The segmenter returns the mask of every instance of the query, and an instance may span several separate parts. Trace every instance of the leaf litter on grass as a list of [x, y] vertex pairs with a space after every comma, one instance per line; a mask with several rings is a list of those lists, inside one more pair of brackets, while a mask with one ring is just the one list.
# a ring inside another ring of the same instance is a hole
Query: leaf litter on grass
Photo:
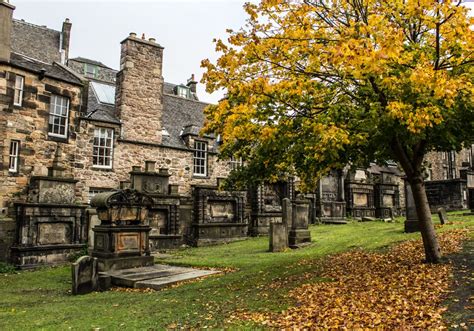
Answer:
[[[236, 311], [227, 319], [228, 323], [243, 321], [252, 321], [261, 325], [274, 328], [390, 328], [436, 328], [441, 329], [446, 327], [441, 315], [446, 308], [442, 306], [442, 302], [449, 292], [453, 273], [451, 264], [423, 264], [424, 252], [421, 240], [410, 240], [397, 245], [385, 253], [354, 250], [329, 257], [323, 265], [321, 277], [334, 280], [330, 282], [320, 282], [305, 284], [291, 291], [288, 295], [294, 302], [292, 307], [280, 313]], [[467, 237], [468, 230], [454, 230], [438, 235], [443, 254], [451, 254], [461, 250], [463, 239]]]

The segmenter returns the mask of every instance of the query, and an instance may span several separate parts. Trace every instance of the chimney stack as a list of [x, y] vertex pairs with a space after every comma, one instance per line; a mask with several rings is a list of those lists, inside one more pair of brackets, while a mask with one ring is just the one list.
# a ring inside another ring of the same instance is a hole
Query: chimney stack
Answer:
[[64, 59], [63, 64], [67, 62], [69, 54], [70, 39], [72, 24], [69, 19], [70, 18], [66, 18], [62, 26], [62, 42], [61, 49], [64, 53]]
[[190, 76], [192, 77], [187, 80], [187, 85], [190, 89], [192, 93], [196, 94], [196, 91], [197, 81], [195, 81], [195, 75], [193, 74]]
[[0, 0], [0, 61], [4, 61], [9, 62], [11, 53], [11, 44], [12, 24], [12, 20], [13, 12], [16, 7], [12, 5], [6, 0]]
[[122, 123], [123, 132], [122, 137], [123, 139], [149, 143], [162, 143], [162, 93], [163, 83], [162, 70], [163, 48], [152, 38], [148, 40], [137, 37], [137, 33], [131, 33], [128, 37], [121, 42], [121, 49], [120, 70], [117, 74], [116, 85], [116, 104], [117, 114]]

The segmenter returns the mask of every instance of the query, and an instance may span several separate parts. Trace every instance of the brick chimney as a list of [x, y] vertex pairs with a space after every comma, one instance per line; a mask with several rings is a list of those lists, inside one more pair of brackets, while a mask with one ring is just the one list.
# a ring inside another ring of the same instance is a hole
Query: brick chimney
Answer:
[[62, 51], [64, 55], [62, 55], [62, 62], [63, 64], [67, 62], [69, 54], [70, 38], [72, 24], [69, 19], [70, 18], [66, 18], [62, 25], [61, 38], [62, 43], [61, 46], [61, 51]]
[[8, 0], [0, 0], [0, 61], [10, 62], [11, 46], [12, 21], [13, 12], [15, 8], [13, 5], [9, 4]]
[[122, 122], [122, 139], [153, 143], [161, 143], [162, 139], [162, 126], [161, 122], [163, 105], [162, 104], [162, 91], [163, 83], [162, 70], [163, 48], [152, 38], [146, 40], [143, 34], [142, 38], [137, 38], [136, 33], [130, 33], [129, 37], [121, 42], [121, 49], [120, 70], [117, 74], [116, 85], [116, 107], [118, 116]]

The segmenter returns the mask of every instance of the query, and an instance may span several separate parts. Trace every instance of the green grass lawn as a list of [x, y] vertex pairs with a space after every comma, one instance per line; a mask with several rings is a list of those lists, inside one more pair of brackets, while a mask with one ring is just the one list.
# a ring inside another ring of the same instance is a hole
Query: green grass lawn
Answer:
[[[224, 318], [236, 309], [255, 310], [281, 310], [291, 304], [284, 296], [289, 290], [303, 283], [322, 280], [317, 278], [318, 263], [310, 263], [328, 255], [356, 248], [372, 250], [382, 249], [397, 242], [419, 237], [419, 234], [404, 234], [402, 220], [393, 223], [373, 222], [362, 223], [352, 222], [346, 225], [311, 226], [313, 245], [297, 250], [291, 250], [281, 253], [268, 253], [268, 238], [260, 237], [225, 245], [201, 248], [188, 248], [172, 252], [172, 257], [156, 262], [169, 264], [204, 267], [234, 268], [238, 271], [208, 278], [157, 292], [145, 293], [112, 291], [76, 296], [70, 295], [71, 275], [70, 267], [45, 268], [34, 271], [26, 271], [15, 274], [0, 275], [0, 330], [27, 330], [31, 329], [60, 330], [74, 329], [87, 330], [98, 328], [107, 330], [124, 329], [161, 329], [173, 323], [177, 326], [216, 327], [223, 326]], [[448, 216], [454, 224], [445, 225], [440, 231], [462, 227], [474, 228], [474, 217], [464, 217], [459, 212]], [[252, 324], [238, 326], [252, 328]], [[434, 222], [438, 223], [437, 217], [433, 216]], [[277, 283], [281, 286], [270, 286]]]

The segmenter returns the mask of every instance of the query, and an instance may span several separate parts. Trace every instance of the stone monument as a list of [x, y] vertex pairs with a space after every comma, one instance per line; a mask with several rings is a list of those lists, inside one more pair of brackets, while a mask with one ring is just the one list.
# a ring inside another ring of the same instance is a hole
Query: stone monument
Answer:
[[414, 199], [411, 188], [411, 186], [405, 178], [405, 197], [406, 215], [406, 219], [404, 225], [404, 231], [407, 233], [420, 231], [420, 226], [418, 217], [415, 204]]
[[99, 278], [97, 264], [97, 259], [89, 256], [81, 256], [76, 262], [72, 264], [72, 295], [85, 294], [90, 293], [98, 290], [98, 280]]
[[146, 222], [149, 210], [154, 201], [147, 195], [131, 189], [123, 190], [100, 193], [93, 197], [91, 201], [91, 206], [96, 208], [101, 224], [94, 227], [94, 247], [91, 253], [92, 257], [97, 257], [99, 271], [117, 270], [137, 267], [150, 266], [154, 263], [153, 258], [150, 254], [148, 235], [151, 229]]
[[292, 214], [291, 229], [288, 234], [289, 248], [298, 248], [300, 245], [311, 242], [311, 237], [310, 232], [308, 228], [309, 216], [309, 201], [298, 198], [292, 202]]
[[291, 228], [292, 220], [292, 208], [290, 199], [284, 198], [282, 201], [282, 222], [270, 222], [269, 243], [269, 248], [270, 252], [280, 252], [284, 250], [289, 247], [288, 238], [288, 229]]

